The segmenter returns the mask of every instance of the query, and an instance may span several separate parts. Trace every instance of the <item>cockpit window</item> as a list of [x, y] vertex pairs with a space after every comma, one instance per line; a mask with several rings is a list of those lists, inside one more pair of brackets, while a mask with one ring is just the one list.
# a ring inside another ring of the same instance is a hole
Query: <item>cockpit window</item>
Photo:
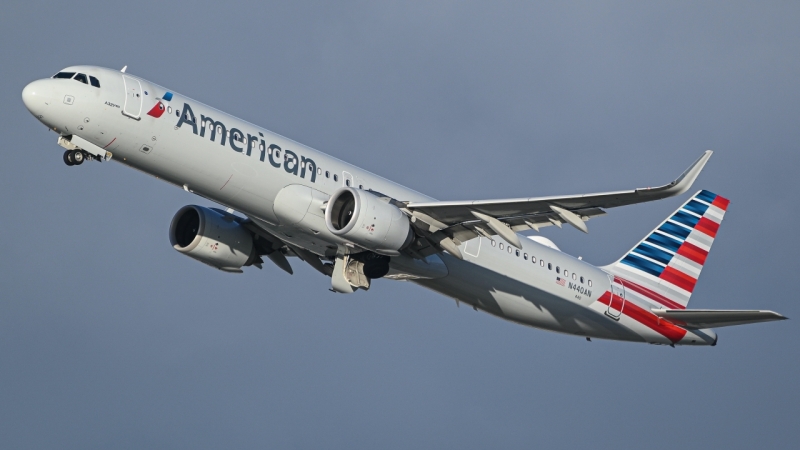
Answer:
[[91, 76], [89, 77], [90, 79], [91, 85], [95, 87], [100, 88], [100, 83], [98, 79], [95, 77]]
[[53, 76], [53, 78], [70, 79], [76, 74], [73, 72], [60, 72]]
[[88, 84], [87, 76], [84, 74], [82, 74], [78, 73], [74, 78], [74, 80], [81, 82], [85, 84]]

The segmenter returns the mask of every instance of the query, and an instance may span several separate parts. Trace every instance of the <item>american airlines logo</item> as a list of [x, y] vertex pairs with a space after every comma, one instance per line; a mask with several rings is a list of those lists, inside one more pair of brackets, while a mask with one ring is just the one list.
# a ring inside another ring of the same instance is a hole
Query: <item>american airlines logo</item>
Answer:
[[[270, 165], [275, 168], [283, 167], [285, 172], [305, 179], [308, 173], [310, 182], [315, 182], [317, 173], [316, 163], [311, 159], [287, 149], [282, 149], [278, 145], [272, 144], [267, 145], [261, 132], [254, 134], [245, 133], [237, 128], [227, 128], [225, 124], [204, 115], [200, 115], [199, 125], [194, 113], [189, 104], [185, 102], [175, 129], [181, 128], [185, 124], [191, 127], [193, 134], [198, 135], [198, 127], [200, 137], [207, 137], [211, 141], [216, 142], [218, 138], [220, 145], [225, 146], [227, 142], [232, 150], [251, 156], [254, 150], [262, 163], [268, 160]], [[155, 117], [160, 117], [164, 110], [164, 104], [159, 101], [148, 114]], [[281, 162], [281, 152], [285, 153]]]

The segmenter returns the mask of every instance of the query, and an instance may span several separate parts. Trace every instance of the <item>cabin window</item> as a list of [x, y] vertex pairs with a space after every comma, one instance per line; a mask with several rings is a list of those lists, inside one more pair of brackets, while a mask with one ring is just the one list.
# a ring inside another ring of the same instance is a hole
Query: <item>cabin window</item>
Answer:
[[330, 178], [330, 173], [329, 171], [325, 171], [325, 176], [326, 178]]
[[580, 283], [583, 284], [584, 282], [584, 277], [581, 276], [580, 279]]
[[317, 171], [317, 175], [321, 175], [322, 173], [321, 168], [318, 168]]
[[545, 264], [543, 260], [540, 260], [540, 266], [543, 267], [544, 267], [544, 263]]
[[528, 260], [528, 255], [529, 254], [525, 253], [523, 255], [524, 260]]
[[53, 78], [58, 79], [70, 79], [76, 74], [73, 72], [60, 72], [53, 76]]
[[88, 80], [86, 75], [84, 74], [78, 73], [73, 79], [77, 81], [81, 82], [85, 84], [88, 84]]
[[359, 184], [359, 189], [363, 189], [363, 185]]
[[499, 249], [502, 250], [504, 249], [504, 244], [502, 243], [499, 244]]
[[591, 287], [592, 287], [592, 280], [588, 280], [588, 286]]
[[345, 181], [345, 185], [349, 188], [351, 183], [349, 179], [346, 179]]
[[336, 174], [333, 175], [333, 180], [336, 181], [338, 181], [338, 175]]
[[564, 276], [567, 277], [569, 276], [569, 274], [568, 270], [565, 269], [564, 272]]
[[511, 254], [513, 253], [513, 250], [511, 246], [509, 245], [508, 244], [507, 249], [508, 253]]
[[100, 83], [98, 79], [95, 77], [91, 76], [89, 77], [90, 79], [91, 85], [94, 87], [100, 88]]
[[552, 270], [552, 264], [550, 263], [547, 264], [548, 270]]
[[180, 117], [180, 110], [178, 109], [175, 110], [176, 116], [176, 117]]
[[168, 106], [167, 110], [168, 114], [171, 114], [172, 112], [172, 107], [170, 106]]
[[518, 250], [515, 251], [517, 257], [521, 256], [520, 255], [520, 251]]
[[496, 246], [496, 242], [494, 240], [490, 240], [492, 247], [495, 247]]
[[536, 257], [532, 255], [531, 256], [531, 261], [534, 265], [536, 262]]
[[560, 267], [558, 266], [556, 266], [556, 270], [557, 274], [560, 273]]
[[576, 273], [573, 272], [572, 275], [572, 279], [575, 280], [576, 280], [577, 276], [576, 277]]

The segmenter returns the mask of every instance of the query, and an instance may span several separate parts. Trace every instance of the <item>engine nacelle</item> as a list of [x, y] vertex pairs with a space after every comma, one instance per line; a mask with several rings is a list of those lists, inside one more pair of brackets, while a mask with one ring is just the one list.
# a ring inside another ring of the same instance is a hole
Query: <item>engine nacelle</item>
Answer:
[[176, 250], [199, 261], [223, 271], [241, 273], [241, 267], [251, 265], [257, 256], [251, 233], [230, 217], [208, 208], [189, 204], [178, 211], [171, 222], [169, 234], [170, 242]]
[[383, 255], [394, 256], [411, 243], [415, 236], [408, 217], [398, 208], [384, 199], [366, 191], [349, 187], [343, 187], [336, 191], [329, 200], [325, 212], [325, 220], [327, 228], [330, 232], [364, 248]]

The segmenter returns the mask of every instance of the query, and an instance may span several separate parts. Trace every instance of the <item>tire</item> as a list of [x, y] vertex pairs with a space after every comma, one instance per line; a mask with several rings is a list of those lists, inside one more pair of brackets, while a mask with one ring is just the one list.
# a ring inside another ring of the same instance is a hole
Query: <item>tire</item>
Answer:
[[74, 162], [72, 158], [72, 151], [68, 150], [64, 153], [63, 157], [64, 163], [69, 166], [73, 166]]
[[381, 278], [388, 274], [390, 268], [388, 260], [379, 259], [377, 260], [372, 260], [365, 263], [363, 269], [364, 275], [368, 278], [372, 279], [376, 279]]
[[73, 159], [75, 165], [79, 165], [83, 163], [85, 161], [85, 157], [84, 153], [80, 150], [76, 150], [72, 152], [72, 161]]

